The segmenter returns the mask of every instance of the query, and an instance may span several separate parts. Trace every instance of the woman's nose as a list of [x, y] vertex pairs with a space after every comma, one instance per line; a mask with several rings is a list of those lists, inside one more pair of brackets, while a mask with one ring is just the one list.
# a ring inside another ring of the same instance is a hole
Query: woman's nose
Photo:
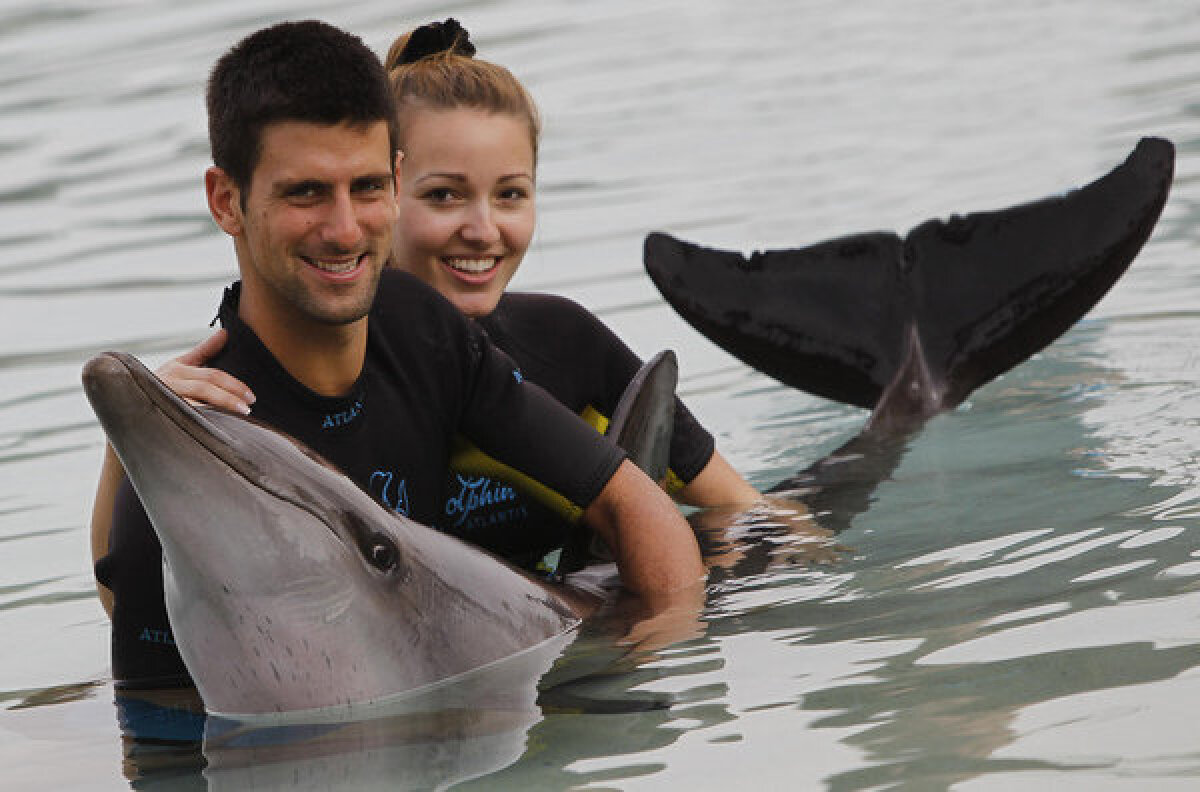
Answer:
[[460, 232], [464, 239], [485, 245], [494, 243], [500, 239], [500, 232], [494, 216], [493, 209], [487, 201], [480, 201], [472, 204]]

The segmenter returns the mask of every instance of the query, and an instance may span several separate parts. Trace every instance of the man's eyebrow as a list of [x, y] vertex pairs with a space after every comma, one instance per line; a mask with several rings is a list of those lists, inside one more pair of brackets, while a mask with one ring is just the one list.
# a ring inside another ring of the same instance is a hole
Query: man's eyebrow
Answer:
[[388, 180], [394, 178], [394, 173], [389, 170], [383, 170], [376, 172], [363, 174], [354, 178], [353, 183], [360, 183], [365, 181]]
[[272, 188], [273, 193], [278, 194], [282, 194], [302, 188], [311, 189], [313, 188], [324, 189], [328, 187], [329, 183], [320, 179], [312, 178], [297, 178], [295, 179], [281, 179], [273, 183]]

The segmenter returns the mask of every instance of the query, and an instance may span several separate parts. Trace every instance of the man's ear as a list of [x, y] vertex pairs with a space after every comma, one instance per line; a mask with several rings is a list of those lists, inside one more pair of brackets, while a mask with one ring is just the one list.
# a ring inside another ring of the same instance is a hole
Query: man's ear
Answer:
[[232, 237], [241, 236], [244, 228], [240, 189], [229, 175], [222, 169], [213, 165], [205, 171], [205, 186], [207, 202], [212, 216], [219, 227]]
[[402, 162], [404, 158], [404, 152], [398, 149], [396, 152], [393, 167], [394, 189], [396, 195], [400, 194]]

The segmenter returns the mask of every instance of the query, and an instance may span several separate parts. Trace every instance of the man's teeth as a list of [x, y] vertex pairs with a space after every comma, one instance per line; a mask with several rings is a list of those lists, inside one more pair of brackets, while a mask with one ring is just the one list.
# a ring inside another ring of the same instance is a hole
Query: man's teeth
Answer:
[[334, 274], [340, 274], [349, 272], [359, 265], [359, 256], [351, 259], [332, 260], [308, 259], [309, 263], [320, 270]]
[[482, 259], [465, 259], [457, 258], [447, 259], [447, 263], [453, 268], [457, 270], [473, 274], [479, 274], [490, 270], [496, 265], [497, 259], [489, 257]]

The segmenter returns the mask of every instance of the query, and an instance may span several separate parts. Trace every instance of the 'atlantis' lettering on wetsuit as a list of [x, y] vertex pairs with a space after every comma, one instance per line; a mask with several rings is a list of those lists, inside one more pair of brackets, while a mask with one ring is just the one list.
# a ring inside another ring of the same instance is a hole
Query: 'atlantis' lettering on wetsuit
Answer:
[[139, 635], [138, 640], [146, 642], [174, 646], [175, 642], [172, 634], [170, 630], [162, 629], [153, 629], [146, 626]]
[[325, 416], [322, 423], [322, 429], [327, 430], [347, 425], [353, 421], [362, 413], [363, 407], [362, 401], [358, 400], [347, 410], [335, 413], [330, 413]]
[[460, 527], [470, 518], [472, 513], [478, 509], [517, 501], [517, 494], [513, 488], [503, 483], [484, 476], [471, 478], [461, 475], [456, 475], [461, 488], [458, 495], [450, 498], [446, 503], [445, 510], [447, 516], [453, 518], [455, 527]]

